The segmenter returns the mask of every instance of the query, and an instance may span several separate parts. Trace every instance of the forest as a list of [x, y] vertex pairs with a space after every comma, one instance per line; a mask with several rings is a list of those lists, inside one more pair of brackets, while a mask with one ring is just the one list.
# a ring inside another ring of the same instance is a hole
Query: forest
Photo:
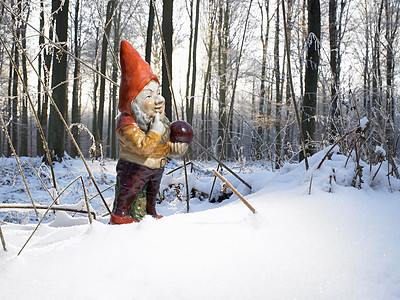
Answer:
[[399, 48], [400, 1], [392, 0], [289, 0], [285, 1], [253, 0], [162, 0], [134, 1], [114, 0], [103, 1], [59, 0], [48, 1], [38, 0], [0, 0], [0, 92], [1, 110], [0, 155], [5, 156], [43, 156], [45, 160], [61, 160], [64, 156], [93, 158], [106, 157], [113, 159], [118, 158], [118, 145], [115, 131], [120, 73], [119, 48], [121, 40], [128, 40], [149, 63], [162, 82], [162, 94], [166, 100], [166, 113], [171, 121], [181, 119], [193, 125], [195, 140], [188, 154], [189, 158], [204, 159], [217, 158], [228, 161], [266, 161], [277, 170], [286, 162], [300, 161], [331, 145], [338, 145], [343, 153], [355, 153], [356, 157], [375, 165], [385, 159], [392, 165], [392, 173], [398, 174], [396, 166], [399, 129], [399, 75]]

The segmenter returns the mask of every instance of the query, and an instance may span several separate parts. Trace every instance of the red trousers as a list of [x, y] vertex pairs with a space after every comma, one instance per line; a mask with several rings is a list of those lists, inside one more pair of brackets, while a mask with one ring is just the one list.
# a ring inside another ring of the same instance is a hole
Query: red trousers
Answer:
[[117, 191], [113, 210], [113, 214], [120, 217], [129, 217], [132, 203], [140, 191], [145, 187], [147, 200], [146, 207], [147, 214], [155, 216], [157, 215], [155, 207], [157, 194], [159, 191], [160, 184], [164, 168], [151, 169], [139, 164], [120, 159], [116, 167], [117, 173], [117, 179], [119, 183], [119, 192], [117, 187]]

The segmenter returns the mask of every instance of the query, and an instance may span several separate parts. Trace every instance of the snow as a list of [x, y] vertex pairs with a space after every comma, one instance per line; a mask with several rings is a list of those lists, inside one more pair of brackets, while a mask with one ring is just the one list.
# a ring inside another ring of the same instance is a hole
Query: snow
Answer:
[[[372, 179], [379, 165], [371, 167], [364, 163], [362, 189], [351, 187], [355, 167], [354, 162], [343, 155], [335, 148], [331, 157], [317, 170], [318, 165], [329, 149], [327, 148], [309, 159], [310, 169], [305, 172], [304, 163], [288, 164], [279, 172], [273, 172], [257, 165], [241, 168], [240, 176], [253, 187], [251, 191], [227, 172], [222, 173], [258, 212], [254, 215], [236, 196], [215, 205], [195, 198], [190, 201], [190, 212], [186, 213], [186, 203], [178, 200], [158, 204], [158, 212], [166, 216], [158, 221], [147, 216], [141, 223], [116, 226], [107, 225], [108, 217], [99, 217], [90, 225], [85, 215], [72, 217], [70, 213], [58, 212], [43, 223], [19, 256], [18, 252], [36, 227], [37, 221], [31, 219], [24, 224], [7, 223], [1, 227], [6, 241], [7, 252], [0, 250], [0, 299], [7, 299], [296, 299], [400, 299], [400, 181], [386, 176], [388, 168], [385, 161], [374, 180]], [[70, 160], [55, 167], [59, 186], [64, 187], [77, 176], [83, 175], [90, 190], [94, 192], [80, 160]], [[97, 161], [88, 163], [102, 190], [114, 182], [115, 162], [108, 161], [101, 164]], [[209, 171], [214, 164], [201, 163], [201, 167], [210, 169], [203, 174], [189, 174], [190, 185], [209, 192], [213, 178]], [[23, 185], [17, 175], [13, 187], [4, 183], [0, 187], [2, 199], [30, 202], [28, 196], [16, 191]], [[81, 187], [77, 186], [63, 197], [62, 205], [85, 209]], [[50, 203], [48, 194], [39, 184], [30, 185], [32, 194], [43, 203]], [[163, 177], [162, 188], [166, 188], [169, 184], [183, 182], [182, 170]], [[4, 170], [17, 170], [12, 159], [1, 158], [0, 163]], [[91, 201], [92, 209], [102, 211], [101, 201], [97, 199]], [[104, 193], [108, 204], [113, 201], [113, 188]], [[220, 189], [221, 182], [217, 181], [216, 190]], [[9, 172], [4, 180], [12, 178]], [[41, 164], [32, 158], [31, 163]]]
[[363, 131], [364, 131], [366, 127], [369, 122], [368, 118], [367, 117], [363, 117], [360, 121], [360, 126], [362, 130]]

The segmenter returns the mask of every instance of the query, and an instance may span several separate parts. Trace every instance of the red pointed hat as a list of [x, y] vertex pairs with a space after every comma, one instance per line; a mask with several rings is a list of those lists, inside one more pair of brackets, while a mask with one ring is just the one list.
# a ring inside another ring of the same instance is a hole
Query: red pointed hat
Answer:
[[130, 43], [122, 40], [120, 48], [120, 56], [121, 70], [122, 72], [119, 93], [119, 101], [118, 108], [121, 113], [131, 114], [131, 103], [148, 83], [152, 80], [155, 80], [159, 83], [157, 76], [152, 71], [149, 64], [141, 58], [140, 54], [136, 51]]

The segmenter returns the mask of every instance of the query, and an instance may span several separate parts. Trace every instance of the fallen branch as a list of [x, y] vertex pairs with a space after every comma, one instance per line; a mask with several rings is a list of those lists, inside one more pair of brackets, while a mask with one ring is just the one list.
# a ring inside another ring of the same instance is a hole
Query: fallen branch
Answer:
[[[31, 205], [27, 204], [28, 205], [22, 204], [0, 204], [0, 209], [19, 210], [21, 209], [26, 210], [32, 210], [35, 208]], [[61, 211], [79, 213], [87, 214], [89, 212], [88, 211], [65, 207], [62, 207], [54, 206], [50, 208], [52, 209], [51, 210], [57, 211]], [[41, 205], [36, 205], [36, 209], [39, 210], [45, 210], [49, 209], [49, 206]], [[96, 219], [96, 215], [95, 212], [91, 212], [89, 211], [91, 215], [93, 215], [93, 218]]]
[[241, 201], [253, 212], [254, 215], [256, 213], [255, 209], [250, 205], [238, 191], [224, 178], [220, 173], [215, 170], [213, 170], [214, 174], [221, 180], [222, 180], [225, 186], [231, 190], [234, 194], [238, 196]]

